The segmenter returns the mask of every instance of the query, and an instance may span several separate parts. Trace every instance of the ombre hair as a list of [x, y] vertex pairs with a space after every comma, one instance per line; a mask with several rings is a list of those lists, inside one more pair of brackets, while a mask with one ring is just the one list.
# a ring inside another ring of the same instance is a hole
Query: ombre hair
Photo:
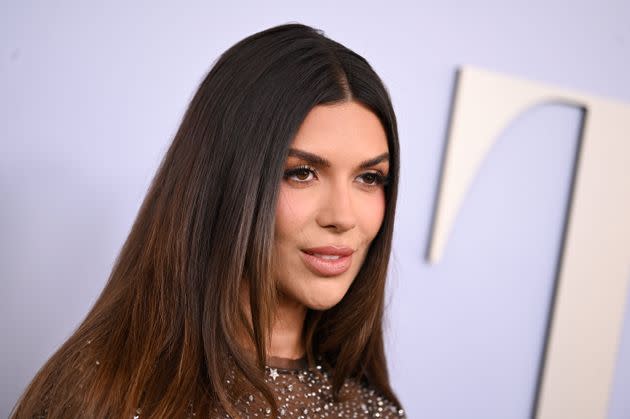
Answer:
[[[389, 384], [382, 329], [386, 278], [393, 234], [399, 172], [399, 148], [396, 119], [389, 95], [381, 79], [364, 58], [309, 26], [291, 22], [255, 33], [232, 46], [217, 59], [197, 90], [160, 165], [99, 298], [71, 337], [55, 352], [35, 376], [13, 409], [12, 418], [30, 418], [41, 414], [49, 418], [86, 417], [133, 417], [140, 407], [142, 417], [180, 417], [193, 409], [199, 417], [207, 417], [216, 406], [237, 417], [233, 397], [223, 383], [232, 365], [243, 379], [243, 385], [259, 390], [276, 414], [277, 403], [263, 376], [276, 299], [276, 283], [271, 273], [276, 203], [290, 144], [307, 114], [316, 106], [355, 101], [367, 106], [381, 121], [387, 135], [391, 181], [385, 186], [386, 208], [381, 228], [373, 240], [360, 271], [340, 303], [325, 311], [308, 310], [304, 330], [307, 362], [312, 366], [317, 356], [332, 368], [333, 393], [336, 399], [345, 380], [352, 377], [370, 384], [393, 402], [399, 404]], [[244, 330], [257, 355], [247, 355], [233, 331]], [[249, 288], [249, 304], [242, 304], [239, 291], [244, 284]]]

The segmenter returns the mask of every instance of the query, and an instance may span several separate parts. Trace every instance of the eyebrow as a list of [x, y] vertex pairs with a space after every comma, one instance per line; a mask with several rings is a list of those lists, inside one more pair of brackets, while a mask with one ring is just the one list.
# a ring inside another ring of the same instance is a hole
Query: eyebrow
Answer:
[[[296, 157], [306, 161], [311, 164], [320, 166], [325, 167], [330, 167], [331, 165], [330, 161], [318, 155], [301, 150], [292, 148], [290, 148], [288, 156], [292, 157]], [[386, 152], [373, 158], [361, 162], [358, 166], [359, 169], [365, 169], [373, 166], [385, 160], [389, 160], [389, 154], [390, 153]]]

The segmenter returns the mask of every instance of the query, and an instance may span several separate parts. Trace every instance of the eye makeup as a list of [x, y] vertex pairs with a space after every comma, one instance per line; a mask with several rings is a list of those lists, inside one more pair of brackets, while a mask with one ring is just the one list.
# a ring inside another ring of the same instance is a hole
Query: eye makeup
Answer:
[[[317, 176], [316, 170], [312, 167], [308, 165], [299, 165], [299, 166], [286, 170], [283, 176], [285, 180], [291, 180], [300, 183], [310, 183]], [[379, 170], [367, 172], [357, 176], [368, 181], [363, 183], [364, 185], [370, 187], [378, 187], [388, 185], [390, 177]], [[313, 179], [291, 179], [292, 177], [302, 175], [310, 175], [313, 174]]]

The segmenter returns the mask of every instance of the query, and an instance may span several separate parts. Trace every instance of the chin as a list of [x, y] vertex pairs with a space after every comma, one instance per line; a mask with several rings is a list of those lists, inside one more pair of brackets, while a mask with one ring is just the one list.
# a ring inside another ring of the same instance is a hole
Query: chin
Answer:
[[301, 302], [308, 308], [312, 310], [321, 311], [327, 310], [338, 304], [343, 298], [347, 292], [347, 288], [339, 289], [335, 289], [321, 290], [321, 289], [309, 291], [309, 295], [303, 297]]
[[325, 311], [335, 306], [342, 301], [354, 280], [357, 273], [352, 270], [346, 272], [340, 276], [332, 277], [322, 277], [313, 275], [311, 272], [305, 270], [296, 274], [288, 274], [288, 272], [278, 278], [278, 289], [283, 296], [289, 301], [302, 305], [309, 309], [317, 311]]
[[324, 311], [329, 309], [333, 307], [338, 304], [341, 299], [336, 299], [332, 301], [324, 301], [310, 302], [304, 305], [308, 308], [312, 310], [319, 311]]

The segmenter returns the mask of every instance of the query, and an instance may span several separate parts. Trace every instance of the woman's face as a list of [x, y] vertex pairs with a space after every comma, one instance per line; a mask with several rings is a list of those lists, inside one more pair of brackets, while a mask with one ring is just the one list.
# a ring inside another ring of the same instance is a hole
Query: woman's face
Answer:
[[274, 253], [274, 268], [279, 290], [283, 298], [316, 310], [325, 310], [335, 305], [342, 299], [359, 271], [371, 243], [381, 226], [385, 210], [385, 196], [383, 183], [389, 171], [387, 137], [378, 117], [357, 101], [334, 105], [316, 106], [307, 115], [291, 145], [280, 190], [276, 211]]

